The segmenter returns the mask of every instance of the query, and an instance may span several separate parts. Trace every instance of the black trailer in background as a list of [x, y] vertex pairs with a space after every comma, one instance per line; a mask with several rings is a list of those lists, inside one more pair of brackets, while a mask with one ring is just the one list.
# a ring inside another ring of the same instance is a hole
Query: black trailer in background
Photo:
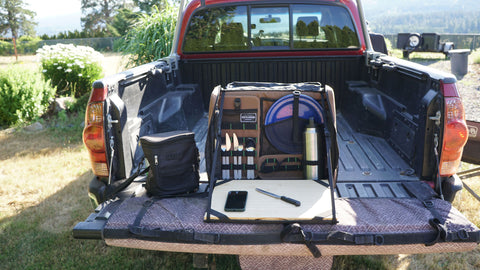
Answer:
[[397, 40], [397, 48], [402, 49], [404, 58], [408, 58], [411, 52], [439, 52], [444, 53], [446, 57], [449, 51], [455, 48], [454, 42], [440, 42], [441, 36], [436, 33], [421, 33], [423, 34], [415, 33], [399, 33]]

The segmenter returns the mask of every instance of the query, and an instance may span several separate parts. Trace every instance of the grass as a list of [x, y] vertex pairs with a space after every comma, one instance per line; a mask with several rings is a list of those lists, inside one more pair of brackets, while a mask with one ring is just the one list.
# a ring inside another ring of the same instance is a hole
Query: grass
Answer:
[[472, 58], [472, 62], [475, 64], [480, 64], [480, 49], [475, 49], [477, 50], [473, 51], [470, 57]]
[[[74, 225], [88, 217], [92, 210], [86, 191], [89, 181], [93, 178], [87, 152], [81, 142], [78, 127], [81, 121], [79, 117], [73, 116], [66, 119], [51, 119], [52, 123], [48, 129], [42, 132], [30, 133], [23, 131], [8, 132], [0, 131], [0, 195], [0, 269], [125, 269], [192, 269], [192, 258], [190, 254], [137, 250], [111, 247], [107, 247], [102, 241], [78, 240], [73, 239], [71, 232]], [[235, 256], [214, 256], [219, 269], [234, 269], [238, 268]]]
[[[404, 60], [408, 60], [416, 62], [421, 64], [428, 65], [433, 62], [436, 61], [446, 61], [447, 59], [443, 53], [429, 52], [414, 52], [410, 53], [409, 58]], [[402, 54], [402, 50], [398, 49], [393, 49], [389, 51], [389, 55], [400, 59], [404, 59]]]
[[[81, 123], [84, 115], [80, 114], [62, 115], [43, 121], [48, 128], [42, 132], [30, 133], [20, 130], [13, 131], [9, 130], [0, 131], [0, 269], [120, 269], [192, 269], [192, 255], [184, 253], [176, 253], [108, 247], [101, 241], [73, 239], [71, 232], [74, 225], [88, 217], [92, 210], [86, 191], [89, 181], [93, 178], [87, 152], [81, 142]], [[400, 255], [380, 256], [336, 256], [334, 261], [333, 269], [480, 269], [480, 247], [473, 251], [462, 253]], [[478, 226], [480, 226], [480, 203], [464, 190], [453, 204]], [[239, 269], [235, 256], [211, 256], [211, 269]], [[480, 177], [465, 180], [475, 191], [480, 192]], [[462, 171], [475, 166], [470, 164], [463, 164]]]

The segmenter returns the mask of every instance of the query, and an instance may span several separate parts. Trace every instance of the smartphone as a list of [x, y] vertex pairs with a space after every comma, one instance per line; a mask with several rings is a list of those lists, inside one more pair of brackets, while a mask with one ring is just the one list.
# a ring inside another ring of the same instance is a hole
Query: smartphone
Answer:
[[248, 192], [246, 191], [229, 191], [228, 194], [224, 210], [227, 212], [241, 212], [245, 211], [246, 201]]

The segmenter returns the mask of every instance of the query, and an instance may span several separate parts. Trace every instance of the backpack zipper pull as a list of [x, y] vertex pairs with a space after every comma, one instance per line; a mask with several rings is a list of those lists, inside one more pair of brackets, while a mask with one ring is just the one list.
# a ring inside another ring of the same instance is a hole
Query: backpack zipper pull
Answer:
[[154, 160], [156, 167], [158, 164], [158, 156], [156, 155], [154, 155]]

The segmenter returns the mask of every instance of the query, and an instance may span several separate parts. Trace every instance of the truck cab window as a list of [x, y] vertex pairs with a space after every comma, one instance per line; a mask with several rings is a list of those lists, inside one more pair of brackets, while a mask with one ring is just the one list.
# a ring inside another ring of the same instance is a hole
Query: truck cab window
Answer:
[[338, 6], [301, 5], [293, 5], [293, 37], [293, 48], [298, 49], [337, 48], [358, 48], [360, 45], [352, 20], [346, 10]]
[[266, 7], [251, 6], [249, 10], [247, 6], [232, 6], [207, 8], [199, 10], [192, 16], [185, 35], [183, 47], [183, 52], [188, 53], [211, 52], [226, 52], [260, 50], [266, 51], [293, 50], [342, 49], [358, 49], [361, 45], [350, 15], [345, 7], [330, 5], [294, 5], [286, 6]]
[[289, 11], [288, 7], [278, 7], [274, 8], [270, 7], [266, 8], [263, 7], [259, 8], [251, 8], [251, 25], [252, 49], [257, 50], [268, 50], [289, 49]]
[[247, 43], [248, 39], [247, 14], [247, 10], [246, 6], [229, 6], [231, 7], [214, 8], [206, 9], [198, 11], [191, 19], [185, 38], [183, 50], [186, 52], [198, 52], [221, 51], [232, 51], [245, 50], [248, 48]]

